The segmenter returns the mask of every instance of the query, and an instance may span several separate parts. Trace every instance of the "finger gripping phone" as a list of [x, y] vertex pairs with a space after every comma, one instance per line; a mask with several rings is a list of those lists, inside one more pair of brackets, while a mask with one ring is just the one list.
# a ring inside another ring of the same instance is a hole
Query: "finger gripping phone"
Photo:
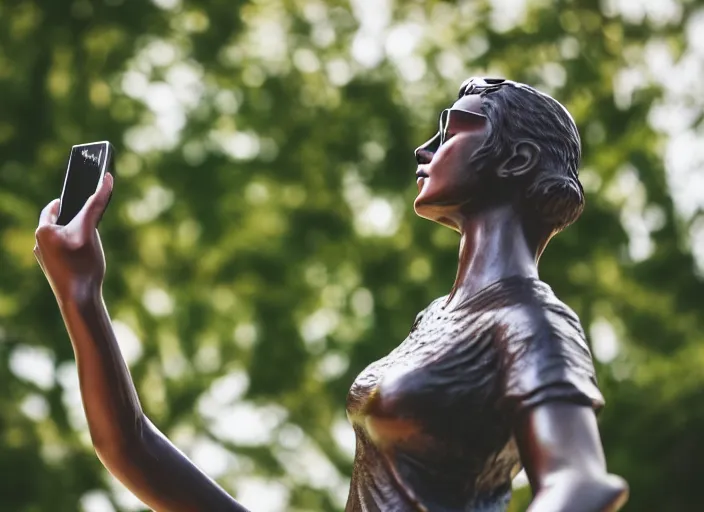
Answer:
[[114, 149], [111, 143], [107, 141], [98, 142], [76, 145], [72, 147], [70, 154], [61, 197], [57, 224], [66, 225], [79, 213], [91, 195], [95, 193], [105, 173], [109, 172], [114, 175], [113, 163], [114, 155]]

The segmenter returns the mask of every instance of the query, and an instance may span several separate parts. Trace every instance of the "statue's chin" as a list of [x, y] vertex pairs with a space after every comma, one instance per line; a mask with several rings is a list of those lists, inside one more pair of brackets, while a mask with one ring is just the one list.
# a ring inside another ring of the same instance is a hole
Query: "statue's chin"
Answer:
[[416, 214], [420, 217], [425, 218], [429, 220], [433, 220], [429, 215], [428, 209], [420, 200], [419, 202], [418, 197], [414, 203], [414, 210]]

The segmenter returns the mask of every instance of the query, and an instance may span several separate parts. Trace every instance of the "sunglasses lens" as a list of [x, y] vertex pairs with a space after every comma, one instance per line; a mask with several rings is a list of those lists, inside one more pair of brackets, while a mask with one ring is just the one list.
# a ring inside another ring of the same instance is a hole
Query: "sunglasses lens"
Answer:
[[446, 139], [447, 129], [450, 111], [448, 110], [443, 110], [440, 116], [439, 125], [440, 140], [440, 144], [444, 143]]
[[438, 147], [443, 144], [448, 140], [448, 130], [453, 133], [474, 131], [484, 125], [486, 121], [486, 117], [482, 114], [458, 109], [446, 109], [441, 112], [439, 119], [439, 128], [437, 136], [439, 140]]

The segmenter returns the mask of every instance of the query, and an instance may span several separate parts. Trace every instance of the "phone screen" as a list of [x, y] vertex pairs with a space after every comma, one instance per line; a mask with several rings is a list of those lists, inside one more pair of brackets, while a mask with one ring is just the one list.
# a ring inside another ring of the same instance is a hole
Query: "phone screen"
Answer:
[[57, 224], [66, 225], [76, 216], [92, 194], [96, 191], [102, 177], [106, 170], [110, 171], [112, 160], [112, 151], [111, 146], [107, 141], [73, 146], [70, 156], [62, 194], [59, 214]]

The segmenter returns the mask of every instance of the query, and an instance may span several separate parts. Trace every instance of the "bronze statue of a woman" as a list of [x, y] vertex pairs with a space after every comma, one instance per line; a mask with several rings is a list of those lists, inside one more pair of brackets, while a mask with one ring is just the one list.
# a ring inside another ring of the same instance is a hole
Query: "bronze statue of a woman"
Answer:
[[[534, 493], [531, 512], [577, 512], [616, 511], [627, 500], [627, 486], [622, 479], [607, 472], [595, 414], [603, 405], [585, 336], [577, 316], [538, 278], [537, 261], [552, 236], [576, 220], [584, 207], [583, 191], [577, 176], [581, 150], [576, 125], [563, 105], [526, 85], [500, 79], [470, 79], [461, 86], [458, 100], [441, 114], [439, 133], [416, 151], [418, 194], [414, 207], [418, 215], [458, 231], [461, 236], [458, 275], [449, 295], [437, 299], [418, 315], [407, 338], [390, 354], [366, 368], [354, 383], [347, 399], [347, 413], [358, 439], [347, 511], [497, 512], [507, 510], [512, 478], [524, 466]], [[36, 235], [35, 254], [55, 293], [75, 351], [84, 405], [95, 450], [107, 469], [146, 504], [160, 512], [237, 512], [245, 509], [189, 461], [143, 414], [134, 386], [118, 347], [101, 291], [106, 266], [96, 227], [113, 187], [109, 174], [78, 216], [66, 227], [56, 225], [57, 200], [43, 210]]]

